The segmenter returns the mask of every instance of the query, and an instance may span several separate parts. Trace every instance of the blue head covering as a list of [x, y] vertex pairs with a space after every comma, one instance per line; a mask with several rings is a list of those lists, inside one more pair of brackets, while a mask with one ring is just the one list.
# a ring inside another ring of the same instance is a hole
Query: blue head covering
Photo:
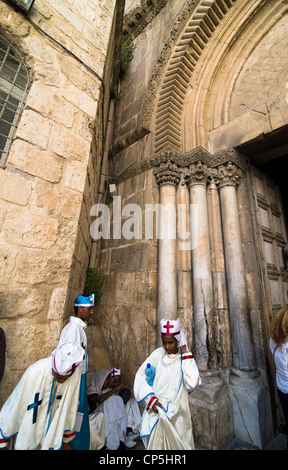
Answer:
[[93, 307], [94, 305], [94, 294], [91, 294], [91, 295], [87, 297], [81, 296], [81, 295], [76, 298], [74, 305], [76, 307], [82, 306], [83, 307]]

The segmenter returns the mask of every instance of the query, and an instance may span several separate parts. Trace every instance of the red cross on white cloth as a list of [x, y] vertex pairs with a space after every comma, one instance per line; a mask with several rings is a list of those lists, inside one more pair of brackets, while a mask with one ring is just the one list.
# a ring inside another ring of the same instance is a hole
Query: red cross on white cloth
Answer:
[[161, 333], [164, 335], [169, 335], [167, 336], [176, 335], [180, 333], [179, 320], [173, 321], [167, 320], [162, 320], [161, 323]]

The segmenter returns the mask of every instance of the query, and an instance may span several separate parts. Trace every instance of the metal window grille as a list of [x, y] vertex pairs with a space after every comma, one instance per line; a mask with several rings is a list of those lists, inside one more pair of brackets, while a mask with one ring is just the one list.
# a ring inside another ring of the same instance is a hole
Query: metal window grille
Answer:
[[24, 62], [24, 58], [13, 46], [7, 39], [0, 34], [0, 167], [4, 166], [6, 161], [21, 111], [22, 111], [26, 96], [29, 82], [28, 77], [28, 72]]

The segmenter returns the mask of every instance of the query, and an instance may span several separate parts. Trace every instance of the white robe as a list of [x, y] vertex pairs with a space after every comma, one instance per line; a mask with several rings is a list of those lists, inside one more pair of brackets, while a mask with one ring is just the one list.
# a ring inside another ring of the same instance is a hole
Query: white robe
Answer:
[[81, 373], [83, 374], [87, 372], [87, 365], [88, 361], [87, 354], [87, 339], [86, 335], [85, 330], [87, 326], [85, 322], [83, 322], [80, 318], [71, 316], [69, 319], [69, 321], [63, 329], [61, 333], [59, 341], [59, 345], [65, 342], [69, 342], [74, 341], [85, 349], [85, 356], [82, 362], [78, 367], [81, 369]]
[[130, 398], [126, 404], [124, 405], [125, 407], [127, 419], [127, 427], [132, 429], [133, 433], [138, 433], [141, 419], [141, 416], [138, 404], [135, 398]]
[[8, 439], [17, 434], [14, 450], [34, 450], [38, 449], [47, 450], [58, 450], [62, 445], [64, 432], [74, 438], [74, 433], [81, 373], [77, 366], [74, 373], [62, 384], [56, 382], [52, 374], [51, 365], [51, 357], [38, 361], [30, 366], [26, 371], [10, 396], [4, 404], [0, 413], [0, 438]]
[[[201, 381], [196, 363], [191, 353], [185, 353], [182, 358], [181, 353], [173, 355], [167, 355], [164, 348], [160, 347], [153, 352], [140, 367], [136, 374], [134, 384], [134, 394], [138, 403], [143, 401], [146, 405], [141, 419], [140, 428], [140, 436], [146, 448], [152, 449], [148, 441], [153, 439], [153, 450], [160, 449], [160, 450], [172, 448], [168, 444], [169, 436], [164, 432], [167, 427], [167, 417], [171, 426], [171, 436], [179, 436], [179, 449], [183, 445], [182, 449], [189, 450], [194, 449], [194, 442], [192, 432], [192, 426], [188, 398], [188, 392], [191, 392]], [[163, 405], [164, 418], [161, 413], [156, 413], [152, 410], [147, 411], [147, 406], [153, 397], [157, 397], [158, 401]], [[146, 381], [145, 370], [148, 362], [155, 368], [155, 378], [152, 388]], [[154, 429], [157, 434], [157, 438], [152, 437]], [[159, 429], [156, 428], [160, 423]], [[162, 430], [160, 433], [160, 426]]]
[[102, 449], [105, 445], [105, 433], [104, 420], [104, 416], [103, 412], [99, 411], [96, 409], [94, 412], [89, 415], [90, 438], [90, 450], [98, 450]]
[[[108, 450], [117, 450], [120, 444], [120, 440], [124, 442], [127, 429], [127, 420], [126, 413], [123, 401], [121, 397], [113, 394], [107, 399], [101, 403], [97, 404], [96, 412], [103, 413], [104, 417], [105, 442]], [[112, 389], [102, 390], [104, 382], [110, 371], [104, 369], [94, 373], [92, 377], [91, 382], [87, 390], [88, 394], [97, 393], [99, 396]]]

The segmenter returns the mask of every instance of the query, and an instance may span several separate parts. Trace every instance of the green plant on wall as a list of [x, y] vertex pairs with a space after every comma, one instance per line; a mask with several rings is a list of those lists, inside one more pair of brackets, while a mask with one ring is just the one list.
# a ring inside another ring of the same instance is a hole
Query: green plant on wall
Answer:
[[126, 72], [134, 56], [134, 52], [136, 47], [131, 40], [127, 40], [122, 42], [121, 47], [121, 60], [120, 64], [121, 72], [124, 73]]
[[98, 301], [100, 297], [101, 285], [101, 281], [100, 279], [96, 268], [88, 268], [86, 274], [86, 278], [84, 290], [84, 295], [87, 296], [94, 294], [94, 301], [96, 302]]

